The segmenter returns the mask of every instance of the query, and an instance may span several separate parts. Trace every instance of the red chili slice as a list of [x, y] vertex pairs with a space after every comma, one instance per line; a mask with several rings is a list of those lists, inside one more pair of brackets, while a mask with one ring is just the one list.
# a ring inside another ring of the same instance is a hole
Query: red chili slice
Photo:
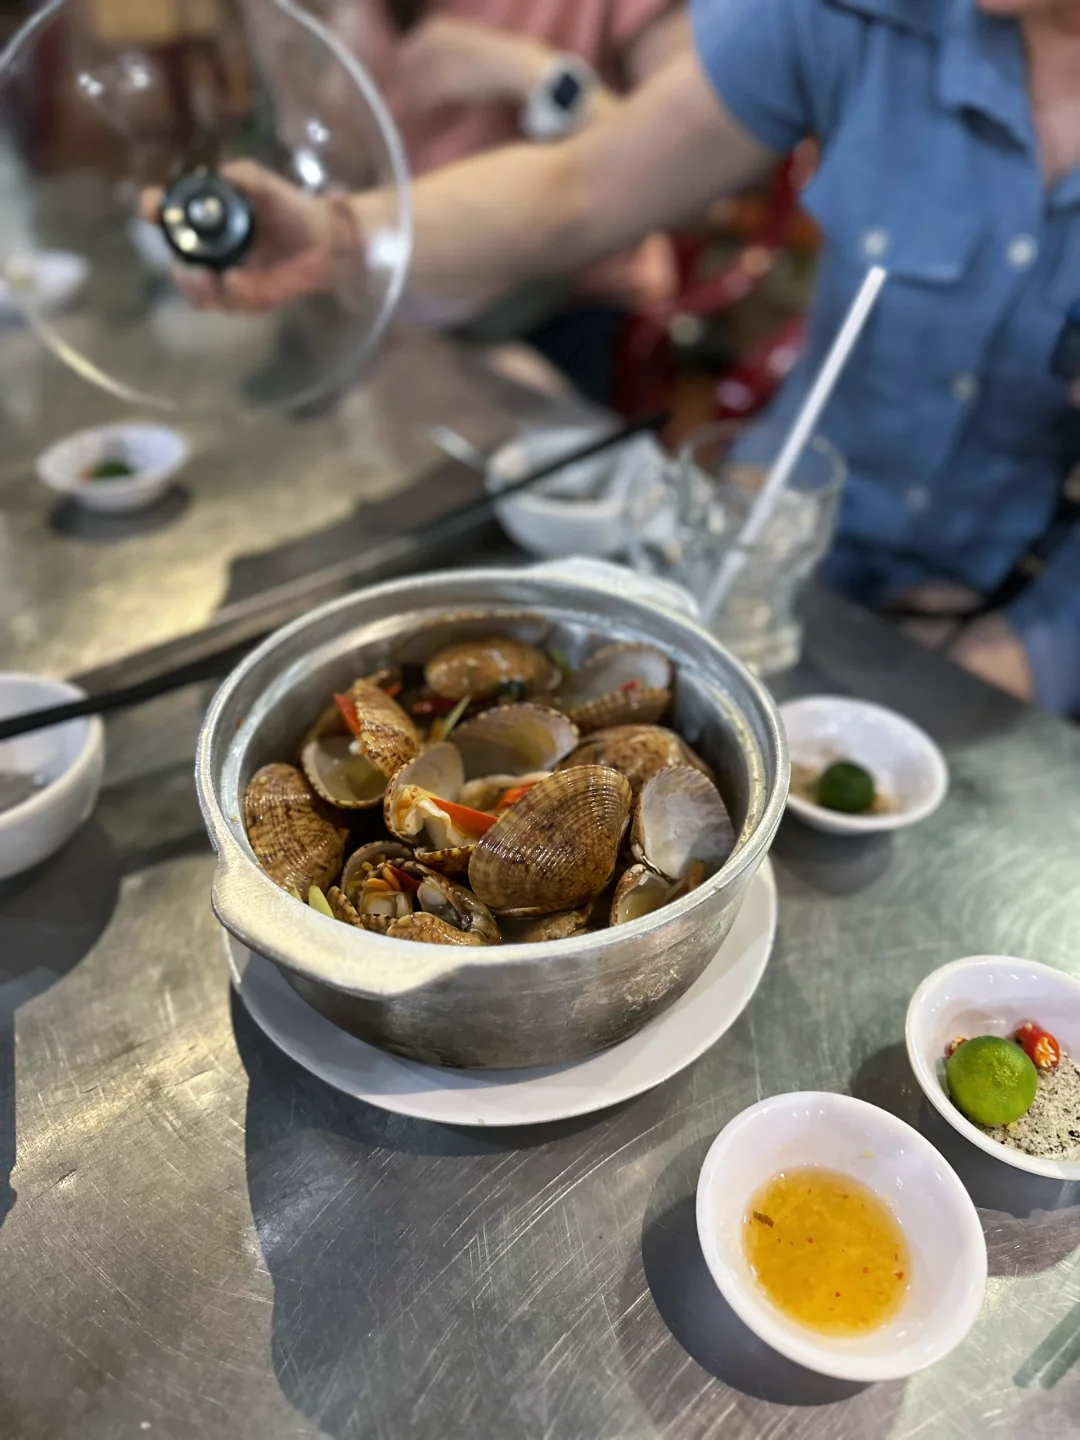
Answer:
[[1015, 1032], [1013, 1038], [1024, 1050], [1038, 1069], [1051, 1070], [1057, 1068], [1061, 1059], [1061, 1047], [1055, 1037], [1033, 1021], [1024, 1021]]
[[534, 781], [509, 788], [502, 794], [496, 803], [495, 808], [499, 810], [510, 808], [514, 805], [538, 783]]
[[348, 729], [353, 734], [358, 736], [361, 732], [361, 726], [354, 702], [348, 694], [334, 694], [334, 700]]
[[402, 888], [414, 894], [419, 890], [421, 881], [417, 878], [393, 865], [388, 863], [385, 868], [392, 874]]
[[461, 829], [472, 835], [481, 836], [496, 823], [498, 817], [436, 797], [433, 802]]

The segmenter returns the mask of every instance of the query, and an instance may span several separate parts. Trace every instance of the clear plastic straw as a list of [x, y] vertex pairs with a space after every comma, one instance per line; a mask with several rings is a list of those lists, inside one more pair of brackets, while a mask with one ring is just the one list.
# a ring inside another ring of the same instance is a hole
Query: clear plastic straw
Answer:
[[838, 334], [736, 541], [725, 556], [702, 603], [703, 620], [707, 626], [714, 621], [733, 585], [748, 562], [749, 552], [760, 539], [811, 437], [871, 313], [887, 277], [887, 270], [874, 266], [868, 272], [850, 308]]

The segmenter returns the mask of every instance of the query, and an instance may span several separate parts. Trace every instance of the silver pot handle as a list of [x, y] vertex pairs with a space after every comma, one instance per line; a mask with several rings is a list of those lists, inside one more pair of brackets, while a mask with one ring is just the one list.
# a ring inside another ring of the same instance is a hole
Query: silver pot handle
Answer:
[[540, 576], [561, 579], [617, 593], [636, 601], [642, 601], [685, 618], [700, 622], [700, 610], [696, 599], [683, 587], [676, 583], [640, 573], [628, 567], [586, 556], [572, 556], [527, 567], [530, 573]]

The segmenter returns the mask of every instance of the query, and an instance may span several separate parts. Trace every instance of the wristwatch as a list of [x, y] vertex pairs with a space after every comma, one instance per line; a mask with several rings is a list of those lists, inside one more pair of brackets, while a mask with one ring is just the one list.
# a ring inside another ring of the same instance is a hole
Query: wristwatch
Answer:
[[541, 142], [552, 142], [573, 133], [585, 119], [591, 97], [598, 84], [596, 73], [581, 57], [570, 53], [560, 53], [553, 58], [545, 74], [532, 91], [521, 113], [521, 129], [528, 138]]

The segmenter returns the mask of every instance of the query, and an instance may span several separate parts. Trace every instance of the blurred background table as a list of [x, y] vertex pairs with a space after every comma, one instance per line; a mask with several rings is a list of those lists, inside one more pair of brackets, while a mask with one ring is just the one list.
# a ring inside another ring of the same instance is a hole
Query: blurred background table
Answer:
[[[756, 1000], [728, 1035], [693, 1067], [646, 1096], [595, 1118], [534, 1130], [477, 1133], [399, 1119], [338, 1095], [297, 1068], [262, 1037], [231, 996], [208, 898], [213, 866], [191, 783], [191, 751], [208, 690], [196, 687], [110, 721], [108, 780], [95, 816], [59, 857], [0, 891], [0, 1440], [212, 1440], [395, 1440], [399, 1437], [562, 1440], [947, 1437], [1075, 1434], [1080, 1405], [1080, 1213], [1072, 1190], [1018, 1175], [966, 1146], [922, 1107], [901, 1046], [905, 1005], [921, 976], [962, 953], [1016, 952], [1079, 972], [1080, 734], [990, 691], [851, 608], [819, 593], [811, 597], [807, 657], [777, 693], [839, 689], [889, 703], [930, 729], [949, 755], [954, 787], [945, 808], [918, 830], [864, 842], [832, 841], [785, 820], [773, 853], [781, 899], [778, 944]], [[49, 438], [110, 415], [113, 408], [41, 357], [23, 332], [0, 335], [0, 667], [80, 673], [203, 622], [221, 602], [320, 563], [393, 523], [411, 523], [475, 480], [442, 468], [417, 426], [453, 422], [483, 447], [560, 408], [495, 376], [478, 361], [430, 338], [395, 336], [372, 379], [332, 413], [300, 422], [277, 418], [239, 434], [199, 433], [180, 497], [129, 531], [94, 529], [34, 484], [33, 457]], [[811, 1087], [851, 1091], [917, 1121], [960, 1169], [984, 1215], [993, 1279], [976, 1331], [950, 1360], [913, 1380], [863, 1389], [811, 1376], [764, 1351], [733, 1318], [710, 1282], [694, 1236], [692, 1190], [710, 1139], [739, 1110], [764, 1094]]]

